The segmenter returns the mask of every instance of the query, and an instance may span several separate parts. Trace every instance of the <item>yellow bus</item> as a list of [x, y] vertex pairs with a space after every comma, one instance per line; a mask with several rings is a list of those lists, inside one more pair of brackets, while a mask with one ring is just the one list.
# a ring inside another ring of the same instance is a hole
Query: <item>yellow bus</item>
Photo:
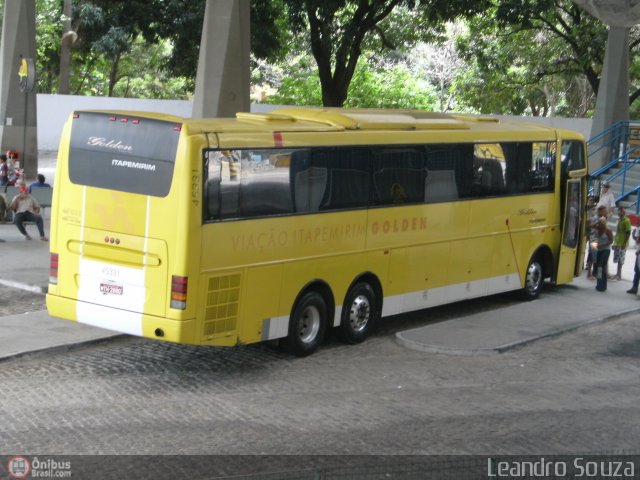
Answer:
[[586, 161], [584, 140], [575, 132], [492, 118], [407, 111], [288, 108], [265, 114], [241, 113], [226, 119], [189, 119], [139, 112], [74, 111], [64, 128], [58, 155], [51, 225], [51, 269], [47, 300], [50, 315], [153, 339], [197, 345], [232, 346], [277, 339], [288, 352], [302, 356], [314, 352], [331, 329], [349, 344], [364, 340], [380, 317], [517, 289], [527, 298], [537, 298], [546, 279], [557, 284], [569, 282], [582, 271]]

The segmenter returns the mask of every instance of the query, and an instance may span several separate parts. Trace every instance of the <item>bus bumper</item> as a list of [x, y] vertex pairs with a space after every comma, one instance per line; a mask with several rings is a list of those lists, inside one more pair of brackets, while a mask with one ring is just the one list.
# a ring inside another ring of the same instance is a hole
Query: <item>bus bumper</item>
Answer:
[[47, 313], [52, 316], [123, 333], [159, 340], [182, 344], [196, 344], [195, 319], [175, 320], [142, 314], [80, 301], [50, 294], [46, 294]]

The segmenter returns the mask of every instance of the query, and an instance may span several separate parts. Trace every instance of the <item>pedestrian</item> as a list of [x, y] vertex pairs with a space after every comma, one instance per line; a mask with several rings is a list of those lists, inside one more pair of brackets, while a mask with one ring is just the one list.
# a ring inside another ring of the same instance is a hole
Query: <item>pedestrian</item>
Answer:
[[606, 206], [602, 205], [596, 209], [595, 199], [592, 194], [587, 197], [587, 211], [586, 215], [587, 219], [587, 224], [585, 230], [587, 241], [587, 265], [584, 267], [587, 272], [587, 277], [589, 280], [593, 279], [593, 265], [596, 260], [596, 252], [595, 248], [591, 248], [591, 246], [596, 240], [596, 236], [598, 221], [599, 217], [606, 216]]
[[601, 187], [601, 192], [598, 204], [598, 206], [603, 205], [607, 208], [607, 218], [612, 218], [614, 210], [616, 206], [615, 198], [610, 188], [610, 183], [607, 181], [603, 181]]
[[4, 186], [7, 185], [9, 177], [9, 168], [7, 162], [7, 156], [4, 154], [0, 154], [0, 186]]
[[607, 290], [607, 267], [610, 254], [610, 248], [613, 241], [613, 234], [607, 225], [607, 221], [606, 217], [602, 217], [598, 220], [597, 227], [597, 239], [595, 243], [596, 255], [596, 260], [595, 264], [597, 281], [595, 289], [602, 292]]
[[47, 241], [44, 230], [44, 224], [42, 216], [39, 214], [40, 210], [40, 205], [34, 198], [29, 195], [27, 185], [22, 185], [19, 190], [19, 192], [13, 199], [10, 207], [15, 213], [14, 221], [18, 229], [24, 236], [26, 240], [31, 240], [31, 236], [25, 231], [24, 222], [32, 221], [35, 222], [40, 234], [40, 239], [43, 241]]
[[611, 279], [621, 280], [622, 267], [625, 261], [626, 252], [632, 228], [630, 219], [626, 215], [625, 208], [621, 206], [618, 209], [619, 216], [614, 237], [614, 242], [612, 247], [613, 253], [613, 262], [617, 264], [617, 271], [615, 276], [608, 277]]
[[635, 259], [634, 266], [634, 275], [632, 283], [632, 287], [626, 293], [632, 294], [636, 294], [638, 291], [638, 287], [640, 283], [640, 268], [639, 264], [640, 260], [640, 235], [636, 229], [634, 229], [632, 235], [633, 238], [636, 243]]

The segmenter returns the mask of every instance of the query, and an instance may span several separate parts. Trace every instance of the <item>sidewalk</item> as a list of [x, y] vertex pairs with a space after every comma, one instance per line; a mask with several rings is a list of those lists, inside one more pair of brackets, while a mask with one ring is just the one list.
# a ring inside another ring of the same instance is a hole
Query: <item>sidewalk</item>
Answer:
[[[45, 310], [16, 315], [0, 316], [0, 360], [51, 349], [62, 349], [85, 343], [98, 341], [120, 335], [119, 333], [101, 329], [65, 320], [50, 317]], [[29, 291], [35, 294], [45, 294], [47, 290], [50, 258], [49, 242], [40, 241], [35, 224], [25, 226], [34, 240], [26, 241], [13, 223], [0, 224], [0, 257], [2, 261], [2, 268], [0, 272], [0, 285]], [[50, 230], [50, 208], [45, 211], [45, 232], [48, 237]]]
[[583, 327], [628, 315], [640, 315], [640, 296], [625, 293], [631, 286], [633, 273], [624, 275], [626, 265], [623, 265], [623, 281], [609, 281], [606, 293], [595, 291], [595, 281], [587, 280], [585, 274], [568, 285], [553, 286], [547, 285], [537, 300], [526, 302], [516, 303], [500, 309], [478, 313], [397, 333], [397, 340], [406, 347], [427, 352], [461, 355], [490, 354], [501, 353], [537, 340], [551, 337]]
[[[536, 340], [621, 316], [640, 313], [640, 296], [627, 294], [633, 277], [634, 250], [628, 250], [621, 281], [609, 281], [608, 290], [603, 293], [595, 291], [595, 282], [586, 279], [584, 274], [568, 285], [546, 287], [539, 299], [531, 302], [515, 302], [506, 307], [449, 320], [397, 333], [397, 341], [406, 347], [428, 352], [469, 355], [476, 354], [498, 353]], [[51, 317], [44, 310], [25, 314], [0, 317], [0, 360], [23, 354], [54, 348], [63, 348], [116, 336], [118, 333]], [[27, 242], [13, 224], [0, 225], [0, 252], [4, 265], [0, 273], [0, 284], [41, 294], [46, 293], [49, 269], [49, 244], [36, 239]], [[45, 230], [49, 235], [49, 219], [45, 217]], [[610, 271], [615, 271], [615, 265], [610, 261]], [[35, 225], [28, 225], [28, 231], [35, 230]], [[425, 318], [429, 316], [426, 309]]]

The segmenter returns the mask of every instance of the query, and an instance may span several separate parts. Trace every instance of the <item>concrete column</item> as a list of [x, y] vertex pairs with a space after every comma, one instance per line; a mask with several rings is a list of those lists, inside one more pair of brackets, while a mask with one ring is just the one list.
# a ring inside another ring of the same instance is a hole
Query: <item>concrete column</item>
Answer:
[[34, 179], [37, 172], [37, 132], [36, 89], [29, 93], [21, 92], [19, 86], [19, 74], [20, 62], [22, 57], [35, 60], [36, 56], [35, 39], [35, 0], [5, 0], [1, 42], [0, 47], [0, 64], [1, 68], [0, 77], [0, 149], [4, 152], [9, 149], [18, 151], [20, 155], [20, 162], [27, 178]]
[[249, 62], [250, 46], [250, 7], [249, 0], [207, 0], [204, 19], [192, 114], [194, 118], [217, 117], [232, 117], [238, 111], [250, 111], [250, 66]]
[[[628, 57], [629, 47], [629, 29], [625, 27], [611, 26], [609, 30], [602, 75], [599, 86], [591, 133], [591, 138], [619, 121], [629, 121], [629, 61]], [[605, 164], [610, 159], [606, 153], [597, 158], [591, 158], [590, 170], [594, 171]]]

